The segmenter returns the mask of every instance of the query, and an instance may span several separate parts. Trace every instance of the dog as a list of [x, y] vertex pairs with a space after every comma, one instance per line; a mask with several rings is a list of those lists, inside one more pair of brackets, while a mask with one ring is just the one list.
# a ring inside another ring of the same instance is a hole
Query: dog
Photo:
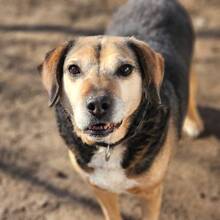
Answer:
[[159, 219], [164, 180], [173, 149], [177, 144], [183, 130], [190, 136], [195, 137], [199, 135], [203, 128], [203, 124], [198, 112], [196, 104], [196, 78], [191, 63], [193, 54], [194, 36], [191, 20], [182, 6], [175, 0], [130, 0], [116, 12], [104, 35], [96, 36], [78, 37], [55, 48], [47, 54], [41, 68], [42, 80], [49, 96], [49, 106], [54, 106], [60, 134], [68, 147], [70, 158], [74, 168], [91, 187], [101, 206], [106, 220], [121, 220], [118, 202], [118, 194], [129, 193], [139, 197], [142, 201], [143, 219], [154, 220]]

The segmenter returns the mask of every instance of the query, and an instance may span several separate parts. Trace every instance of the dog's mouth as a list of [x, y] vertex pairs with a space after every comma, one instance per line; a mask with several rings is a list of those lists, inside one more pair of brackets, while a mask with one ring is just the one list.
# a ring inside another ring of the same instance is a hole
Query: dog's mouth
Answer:
[[93, 124], [86, 128], [85, 132], [92, 136], [106, 136], [111, 133], [115, 130], [119, 128], [122, 123], [123, 122], [118, 122], [120, 123], [99, 123]]

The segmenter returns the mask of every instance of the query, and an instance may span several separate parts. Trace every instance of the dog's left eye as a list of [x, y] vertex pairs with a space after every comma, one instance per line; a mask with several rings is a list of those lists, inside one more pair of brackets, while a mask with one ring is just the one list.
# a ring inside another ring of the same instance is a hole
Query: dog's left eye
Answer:
[[119, 67], [117, 71], [117, 75], [125, 77], [130, 75], [132, 72], [134, 67], [132, 65], [128, 64], [123, 64], [123, 65]]
[[68, 68], [69, 73], [73, 75], [77, 75], [81, 73], [81, 71], [79, 67], [79, 66], [72, 64], [74, 65], [70, 65]]

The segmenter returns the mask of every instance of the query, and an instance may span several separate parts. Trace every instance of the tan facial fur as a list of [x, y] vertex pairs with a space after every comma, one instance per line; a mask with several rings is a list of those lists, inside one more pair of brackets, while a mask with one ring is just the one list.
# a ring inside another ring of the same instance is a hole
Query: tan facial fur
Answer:
[[[73, 115], [72, 119], [77, 133], [85, 142], [91, 143], [97, 141], [97, 138], [85, 134], [83, 130], [90, 124], [90, 116], [85, 105], [86, 100], [91, 94], [102, 95], [105, 91], [112, 95], [114, 102], [114, 107], [111, 122], [118, 123], [122, 121], [122, 125], [117, 129], [107, 136], [102, 138], [101, 141], [114, 143], [125, 136], [129, 122], [129, 118], [133, 112], [137, 109], [141, 100], [142, 92], [142, 82], [141, 75], [135, 56], [128, 47], [126, 41], [127, 38], [113, 37], [101, 37], [86, 37], [78, 38], [73, 46], [68, 53], [64, 62], [63, 73], [63, 90], [62, 99], [65, 104], [65, 106]], [[115, 73], [121, 63], [126, 64], [131, 64], [134, 68], [131, 74], [127, 77], [118, 77]], [[68, 66], [76, 63], [80, 68], [82, 73], [78, 76], [72, 76], [68, 71]]]

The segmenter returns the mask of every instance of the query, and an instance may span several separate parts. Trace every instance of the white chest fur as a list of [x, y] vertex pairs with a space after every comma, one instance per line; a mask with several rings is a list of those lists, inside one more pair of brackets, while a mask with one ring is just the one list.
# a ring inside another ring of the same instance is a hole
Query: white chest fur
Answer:
[[91, 162], [87, 165], [90, 167], [94, 169], [94, 171], [90, 174], [89, 175], [89, 181], [93, 184], [102, 188], [113, 192], [120, 193], [124, 192], [128, 189], [137, 186], [137, 184], [135, 180], [128, 179], [125, 174], [124, 170], [121, 166], [121, 162], [123, 154], [123, 150], [122, 146], [117, 146], [112, 151], [110, 159], [107, 162], [105, 159], [105, 148], [100, 147], [100, 148], [96, 154], [92, 157]]

